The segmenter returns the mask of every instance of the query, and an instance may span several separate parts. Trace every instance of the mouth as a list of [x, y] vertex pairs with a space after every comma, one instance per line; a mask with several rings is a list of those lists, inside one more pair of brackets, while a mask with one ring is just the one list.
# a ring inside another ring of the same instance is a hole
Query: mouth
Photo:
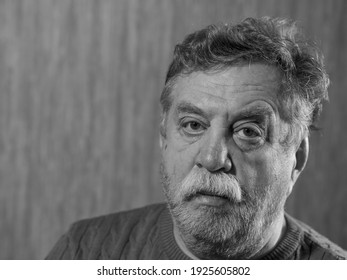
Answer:
[[200, 191], [190, 197], [189, 201], [190, 201], [196, 204], [201, 205], [215, 207], [220, 207], [230, 202], [229, 198], [227, 196], [212, 192], [206, 191]]
[[200, 195], [205, 196], [217, 197], [220, 198], [227, 199], [229, 198], [225, 195], [219, 194], [214, 192], [206, 191], [200, 191], [195, 194], [198, 196]]

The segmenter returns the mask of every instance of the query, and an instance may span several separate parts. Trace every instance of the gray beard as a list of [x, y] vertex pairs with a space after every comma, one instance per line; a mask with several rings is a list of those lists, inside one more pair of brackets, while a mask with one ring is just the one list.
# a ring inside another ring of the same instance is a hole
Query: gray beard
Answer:
[[283, 212], [284, 203], [283, 194], [272, 190], [268, 187], [253, 188], [247, 192], [242, 187], [242, 200], [229, 203], [224, 207], [217, 207], [219, 208], [205, 206], [193, 207], [189, 201], [176, 199], [185, 195], [175, 195], [181, 190], [181, 186], [172, 186], [168, 175], [164, 165], [162, 163], [161, 170], [161, 174], [163, 187], [167, 202], [176, 227], [184, 243], [190, 252], [200, 259], [251, 259], [266, 244], [266, 239], [273, 224]]

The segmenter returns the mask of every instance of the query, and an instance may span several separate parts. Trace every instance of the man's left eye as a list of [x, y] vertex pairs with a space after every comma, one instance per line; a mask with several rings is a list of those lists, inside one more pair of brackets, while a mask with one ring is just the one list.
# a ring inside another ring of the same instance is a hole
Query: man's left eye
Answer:
[[258, 132], [251, 128], [243, 128], [241, 131], [241, 132], [243, 135], [243, 136], [251, 138], [253, 137], [257, 137], [260, 136]]
[[260, 137], [262, 136], [261, 130], [259, 128], [251, 126], [247, 126], [247, 127], [240, 128], [240, 129], [236, 131], [237, 136], [238, 136], [243, 139], [250, 139]]

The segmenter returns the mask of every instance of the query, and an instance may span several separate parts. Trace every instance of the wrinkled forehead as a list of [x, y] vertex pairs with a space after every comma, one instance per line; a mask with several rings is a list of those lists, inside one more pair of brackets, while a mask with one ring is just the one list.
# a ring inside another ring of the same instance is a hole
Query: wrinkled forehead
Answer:
[[217, 71], [194, 72], [189, 74], [178, 77], [172, 90], [172, 101], [175, 108], [179, 103], [186, 102], [194, 103], [198, 105], [218, 108], [227, 107], [233, 108], [234, 104], [239, 107], [258, 100], [268, 102], [277, 112], [278, 104], [278, 98], [282, 76], [278, 69], [272, 66], [261, 64], [255, 64], [251, 65], [245, 65], [232, 67]]

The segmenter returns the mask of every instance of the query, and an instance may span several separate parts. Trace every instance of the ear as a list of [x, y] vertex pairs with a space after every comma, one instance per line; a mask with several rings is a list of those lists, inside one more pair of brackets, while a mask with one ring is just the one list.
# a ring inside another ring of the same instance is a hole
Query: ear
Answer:
[[161, 150], [165, 149], [166, 147], [166, 119], [167, 118], [163, 117], [160, 124], [159, 129], [159, 145]]
[[304, 137], [297, 149], [296, 153], [295, 154], [295, 161], [294, 166], [292, 172], [292, 178], [294, 184], [295, 182], [305, 167], [308, 159], [309, 149], [309, 141], [307, 136], [305, 137]]
[[165, 139], [164, 138], [161, 132], [160, 131], [159, 138], [159, 146], [162, 151], [163, 148]]

